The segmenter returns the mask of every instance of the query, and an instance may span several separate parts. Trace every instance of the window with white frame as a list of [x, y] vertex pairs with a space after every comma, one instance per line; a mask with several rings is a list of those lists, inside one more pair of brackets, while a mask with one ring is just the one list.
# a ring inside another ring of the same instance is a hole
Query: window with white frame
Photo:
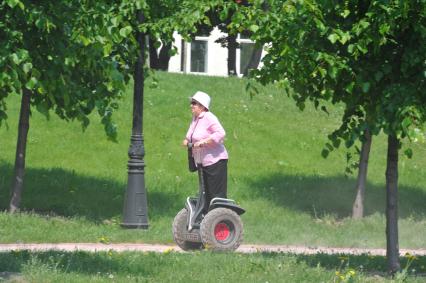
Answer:
[[237, 67], [239, 68], [238, 73], [241, 76], [247, 76], [252, 69], [257, 69], [260, 63], [262, 55], [263, 48], [260, 46], [255, 44], [255, 42], [250, 39], [252, 33], [246, 31], [239, 34], [237, 40], [239, 44], [239, 47], [237, 51]]
[[198, 39], [191, 41], [191, 53], [190, 72], [196, 72], [203, 73], [207, 72], [208, 47], [208, 42], [205, 40], [196, 40]]
[[250, 42], [241, 42], [240, 45], [240, 72], [243, 73], [246, 71], [249, 66], [249, 64], [255, 51], [255, 44]]

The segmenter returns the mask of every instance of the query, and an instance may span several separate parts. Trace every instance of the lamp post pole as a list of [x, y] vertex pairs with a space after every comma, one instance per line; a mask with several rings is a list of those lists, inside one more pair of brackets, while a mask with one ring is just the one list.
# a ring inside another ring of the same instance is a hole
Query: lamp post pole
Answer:
[[[145, 43], [145, 34], [139, 31], [137, 33], [137, 40], [139, 44], [138, 60], [135, 66], [134, 77], [133, 119], [131, 140], [128, 152], [129, 159], [128, 162], [128, 180], [126, 193], [124, 202], [122, 227], [127, 228], [137, 228], [148, 229], [147, 199], [145, 186], [144, 171], [145, 165], [144, 158], [145, 152], [144, 148], [143, 129], [143, 104], [144, 82]], [[142, 10], [137, 11], [137, 17], [140, 24], [144, 22], [144, 15]]]

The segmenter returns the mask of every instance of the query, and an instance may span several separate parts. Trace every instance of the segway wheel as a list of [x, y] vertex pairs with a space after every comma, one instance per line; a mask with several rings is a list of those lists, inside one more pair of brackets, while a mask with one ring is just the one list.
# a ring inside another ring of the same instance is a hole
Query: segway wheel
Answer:
[[240, 245], [243, 239], [243, 224], [239, 215], [232, 210], [225, 208], [216, 208], [209, 212], [205, 217], [201, 223], [201, 240], [206, 248], [217, 251], [232, 251], [237, 249]]
[[[173, 237], [175, 242], [181, 249], [186, 251], [191, 250], [199, 250], [203, 248], [203, 245], [200, 238], [198, 231], [188, 232], [186, 225], [187, 225], [187, 221], [188, 211], [184, 208], [175, 216], [172, 227]], [[188, 238], [195, 240], [193, 241], [188, 241]]]

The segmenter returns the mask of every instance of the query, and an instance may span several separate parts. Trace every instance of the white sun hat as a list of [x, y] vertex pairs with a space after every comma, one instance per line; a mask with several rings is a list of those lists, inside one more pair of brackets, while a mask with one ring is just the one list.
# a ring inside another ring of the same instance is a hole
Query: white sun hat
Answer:
[[192, 100], [196, 100], [198, 102], [208, 110], [209, 110], [211, 99], [209, 95], [208, 94], [201, 91], [197, 91], [191, 98]]

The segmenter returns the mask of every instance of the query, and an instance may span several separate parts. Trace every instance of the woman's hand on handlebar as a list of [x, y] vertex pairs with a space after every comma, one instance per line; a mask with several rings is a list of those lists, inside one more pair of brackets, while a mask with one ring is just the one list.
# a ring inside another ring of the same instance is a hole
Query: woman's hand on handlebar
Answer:
[[194, 143], [193, 147], [194, 145], [194, 148], [198, 148], [206, 146], [208, 143], [208, 141], [206, 140], [203, 140], [199, 141], [195, 143]]

